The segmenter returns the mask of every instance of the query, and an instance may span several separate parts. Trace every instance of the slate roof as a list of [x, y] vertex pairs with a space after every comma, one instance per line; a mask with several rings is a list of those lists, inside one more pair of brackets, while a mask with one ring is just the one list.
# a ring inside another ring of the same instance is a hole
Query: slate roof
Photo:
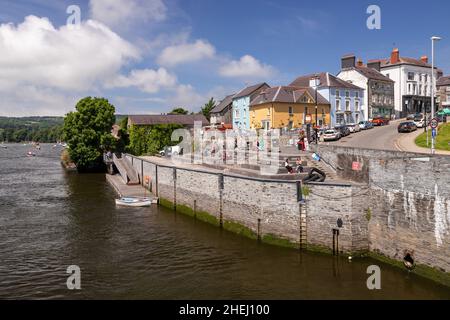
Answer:
[[350, 68], [353, 69], [357, 71], [364, 76], [369, 79], [377, 80], [381, 81], [385, 81], [393, 83], [395, 82], [391, 79], [385, 76], [376, 70], [375, 69], [364, 66], [357, 66], [357, 67]]
[[190, 115], [166, 114], [168, 115], [130, 115], [129, 120], [132, 124], [137, 125], [146, 125], [169, 124], [179, 124], [185, 126], [193, 126], [195, 121], [201, 121], [203, 126], [209, 125], [209, 122], [204, 115], [200, 114]]
[[224, 99], [211, 110], [211, 113], [220, 113], [226, 108], [233, 103], [232, 102], [232, 101], [235, 94], [233, 94], [226, 96]]
[[436, 85], [437, 86], [450, 86], [450, 76], [444, 76], [442, 77], [441, 77], [437, 80]]
[[313, 74], [301, 76], [294, 80], [289, 86], [304, 87], [309, 87], [309, 83], [310, 79], [317, 75], [319, 76], [320, 80], [319, 88], [331, 87], [342, 88], [355, 89], [364, 90], [361, 88], [337, 77], [327, 72], [323, 72], [318, 74]]
[[[300, 99], [306, 91], [314, 100], [315, 96], [315, 90], [309, 87], [305, 88], [298, 87], [292, 86], [278, 86], [276, 87], [269, 88], [263, 91], [256, 97], [252, 100], [250, 105], [252, 106], [264, 103], [278, 102], [285, 103], [298, 103]], [[329, 101], [317, 92], [317, 96], [318, 104], [329, 104]]]
[[265, 85], [270, 87], [267, 83], [263, 82], [265, 83], [261, 83], [247, 87], [243, 89], [234, 96], [233, 99], [241, 98], [244, 97], [252, 95], [253, 93]]

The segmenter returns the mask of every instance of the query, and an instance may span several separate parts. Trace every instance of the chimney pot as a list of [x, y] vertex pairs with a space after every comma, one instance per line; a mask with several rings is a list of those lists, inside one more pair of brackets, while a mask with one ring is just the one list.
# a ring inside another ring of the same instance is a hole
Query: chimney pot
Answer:
[[391, 56], [390, 63], [393, 64], [400, 62], [399, 50], [398, 48], [394, 48], [391, 54]]
[[425, 56], [423, 56], [419, 59], [425, 63], [428, 63], [428, 57], [424, 55]]
[[364, 66], [363, 65], [363, 62], [361, 58], [358, 58], [357, 62], [357, 66], [360, 67]]

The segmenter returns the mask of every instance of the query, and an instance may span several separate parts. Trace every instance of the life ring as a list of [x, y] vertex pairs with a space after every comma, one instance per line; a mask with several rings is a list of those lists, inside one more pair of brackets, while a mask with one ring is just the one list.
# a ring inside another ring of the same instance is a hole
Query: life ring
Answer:
[[414, 252], [406, 251], [404, 256], [403, 261], [405, 268], [411, 271], [415, 268], [416, 264], [413, 255]]

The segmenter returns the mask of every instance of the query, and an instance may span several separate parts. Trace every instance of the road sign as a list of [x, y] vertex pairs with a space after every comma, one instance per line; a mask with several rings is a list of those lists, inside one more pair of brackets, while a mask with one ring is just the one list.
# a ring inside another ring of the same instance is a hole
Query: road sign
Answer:
[[437, 128], [433, 128], [432, 131], [432, 137], [435, 138], [436, 136], [436, 132], [437, 134], [436, 129]]
[[438, 127], [438, 120], [435, 118], [433, 118], [430, 122], [431, 129], [432, 128], [434, 129]]

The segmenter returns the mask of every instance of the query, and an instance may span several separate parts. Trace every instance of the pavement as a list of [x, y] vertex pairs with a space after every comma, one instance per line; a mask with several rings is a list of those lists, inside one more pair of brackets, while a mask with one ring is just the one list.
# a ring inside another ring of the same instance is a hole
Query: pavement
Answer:
[[[411, 133], [407, 133], [400, 135], [400, 136], [396, 141], [396, 145], [399, 151], [404, 151], [422, 153], [431, 154], [431, 149], [430, 148], [426, 148], [420, 147], [415, 144], [415, 140], [418, 136], [424, 132], [423, 129], [419, 129], [416, 131]], [[444, 155], [450, 155], [450, 151], [439, 150], [435, 150], [435, 154]], [[431, 132], [429, 132], [430, 135], [430, 139], [431, 139]], [[430, 144], [431, 144], [431, 140], [430, 140]]]

